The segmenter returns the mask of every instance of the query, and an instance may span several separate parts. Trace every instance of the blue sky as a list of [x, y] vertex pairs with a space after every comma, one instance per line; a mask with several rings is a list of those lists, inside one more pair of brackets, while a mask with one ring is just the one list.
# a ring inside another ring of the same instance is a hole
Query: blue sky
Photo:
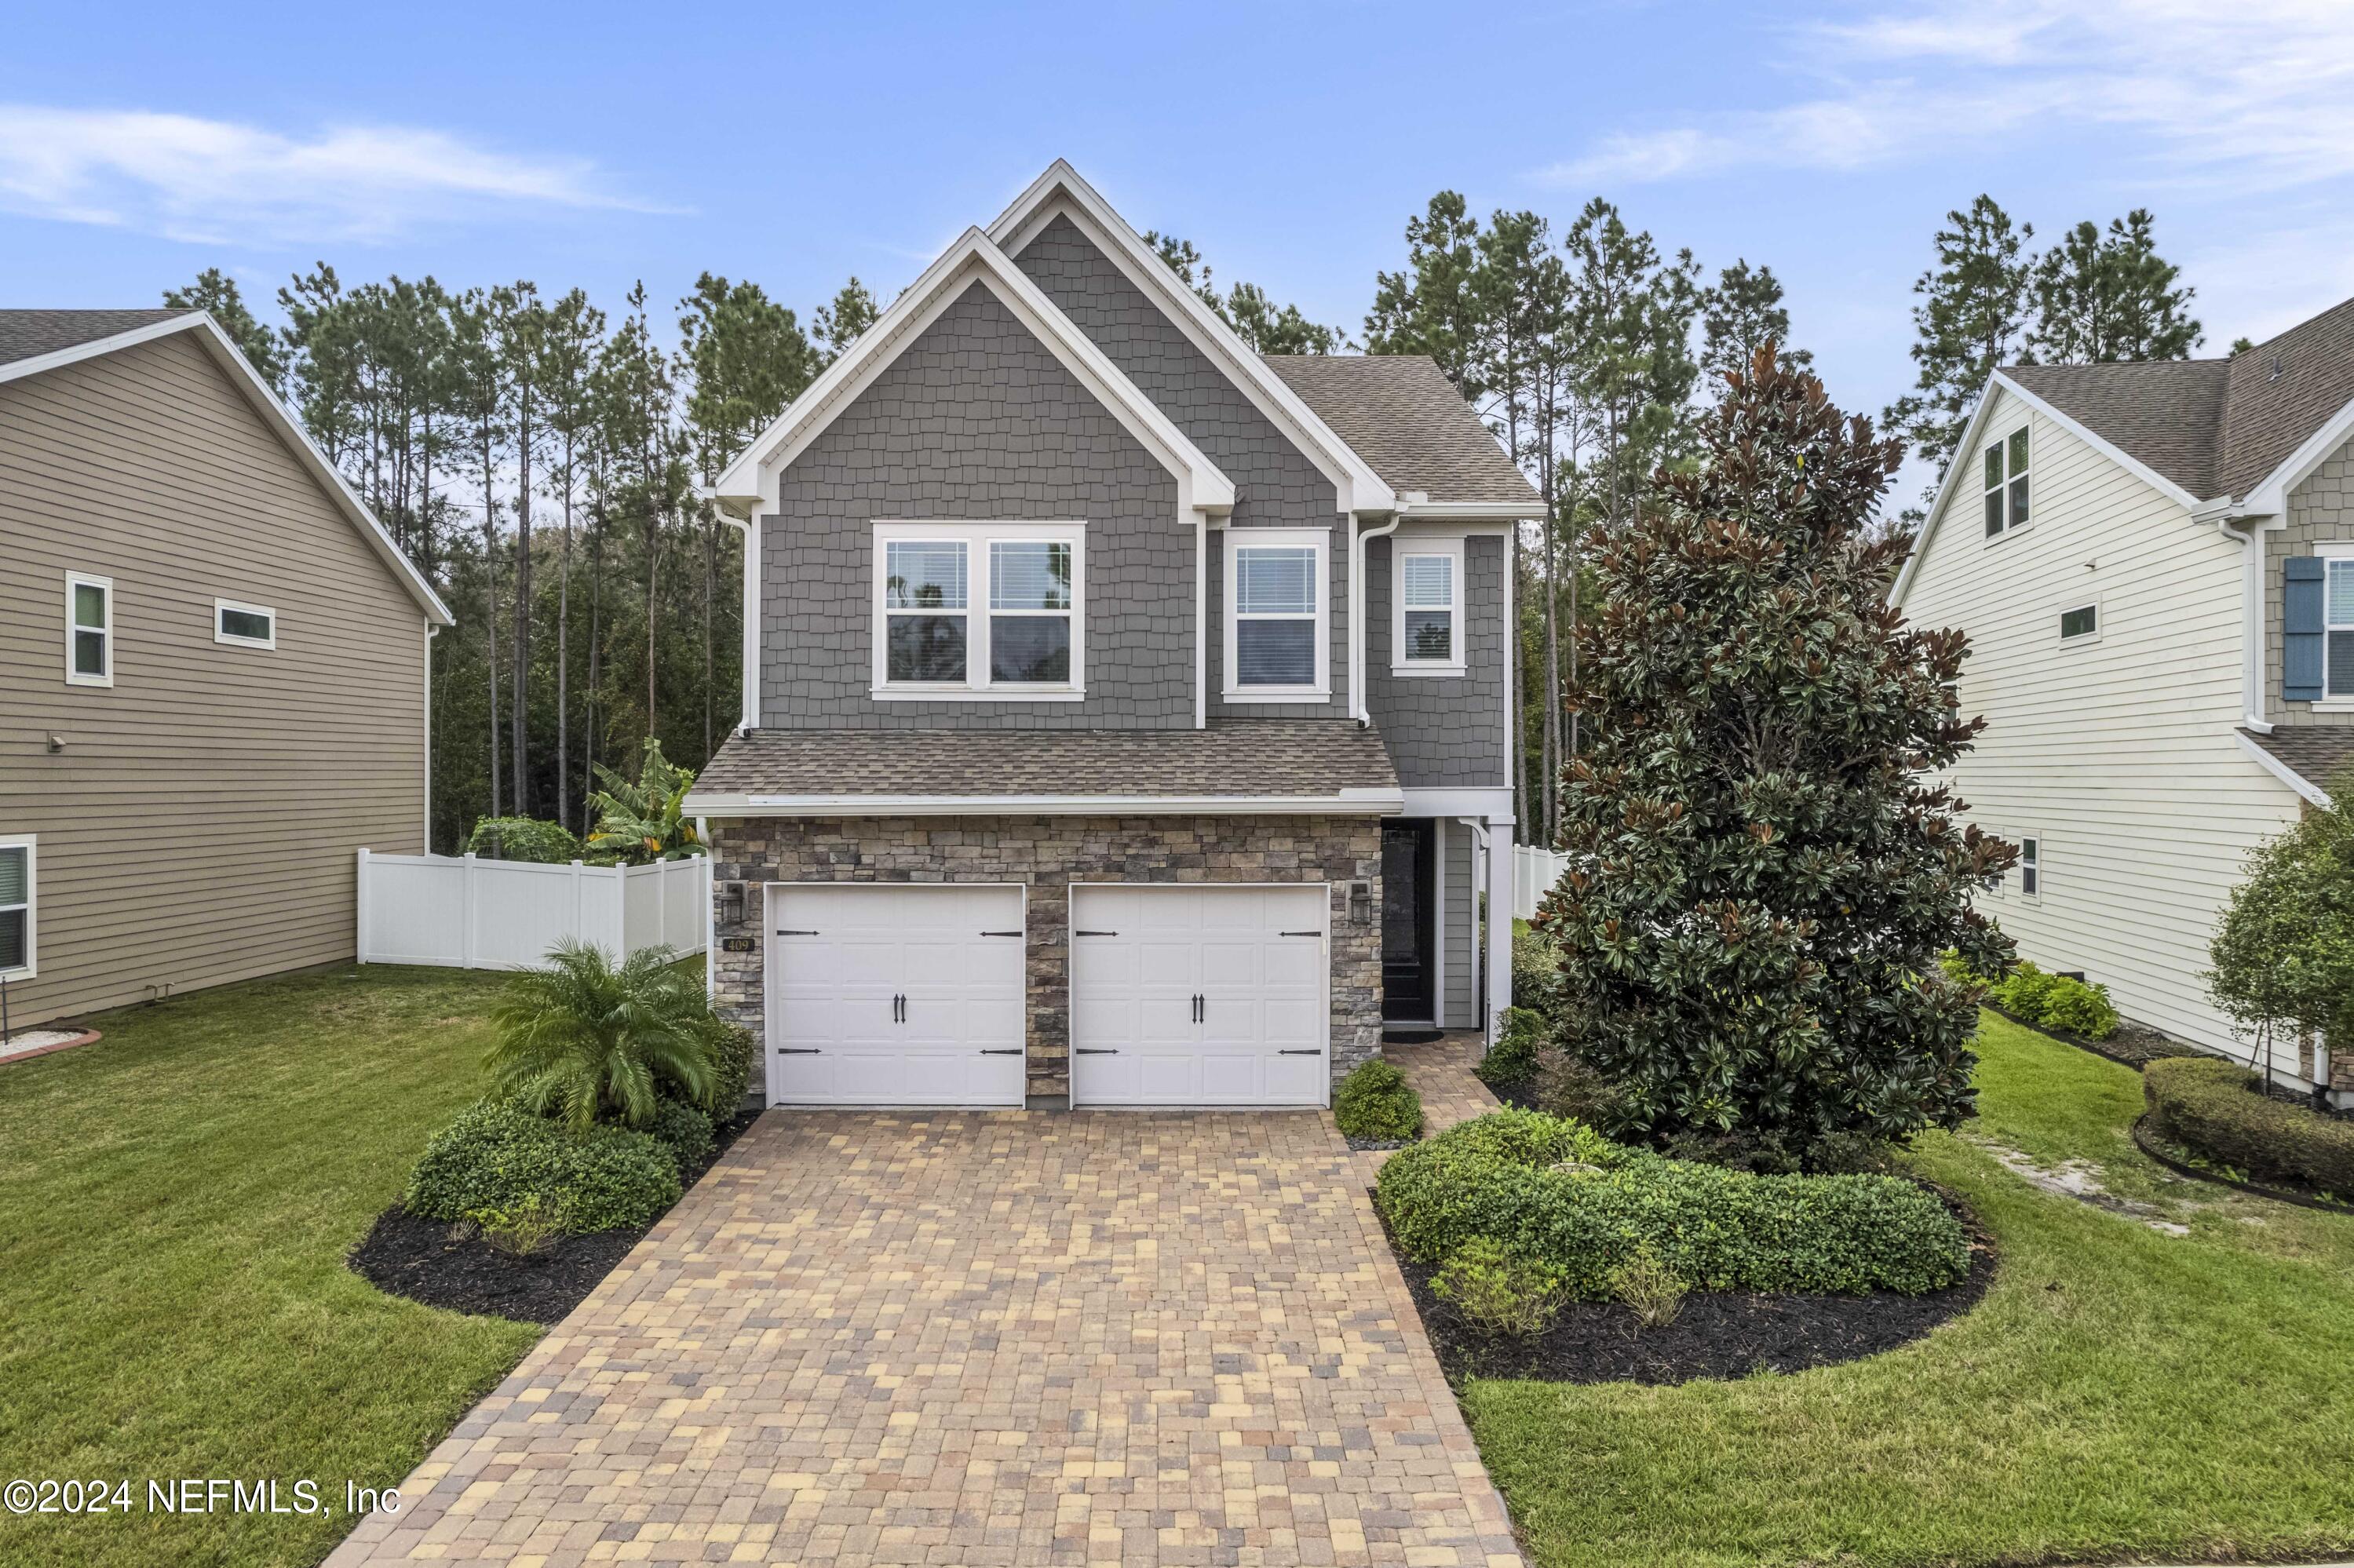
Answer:
[[1399, 264], [1404, 220], [1440, 187], [1566, 221], [1592, 194], [1712, 268], [1744, 255], [1785, 277], [1797, 325], [1840, 402], [1873, 410], [1908, 384], [1909, 294], [1942, 213], [1985, 189], [2041, 230], [2151, 206], [2163, 250], [2184, 265], [2213, 353], [2240, 333], [2261, 337], [2354, 291], [2354, 5], [2337, 0], [1921, 1], [1880, 5], [1619, 4], [1445, 9], [1263, 2], [1253, 5], [573, 7], [511, 18], [503, 7], [226, 7], [193, 27], [186, 7], [20, 8], [0, 58], [0, 305], [134, 305], [217, 264], [265, 301], [290, 271], [324, 257], [348, 280], [430, 272], [455, 285], [530, 277], [550, 291], [581, 283], [611, 310], [635, 278], [667, 303], [704, 268], [754, 279], [804, 313], [854, 271], [887, 298], [967, 223], [984, 222], [1055, 156], [1068, 156], [1132, 222], [1192, 237], [1225, 280], [1249, 279], [1355, 332], [1378, 269]]

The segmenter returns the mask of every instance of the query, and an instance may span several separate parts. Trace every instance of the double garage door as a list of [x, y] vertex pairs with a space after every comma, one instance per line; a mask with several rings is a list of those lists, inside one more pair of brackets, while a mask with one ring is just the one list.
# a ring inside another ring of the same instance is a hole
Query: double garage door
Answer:
[[[1021, 1106], [1024, 1094], [1026, 939], [1023, 890], [1016, 885], [773, 885], [769, 888], [766, 979], [771, 1104], [862, 1106]], [[1070, 889], [1069, 998], [1073, 1106], [1321, 1106], [1327, 1098], [1327, 893], [1322, 886], [1076, 885]]]

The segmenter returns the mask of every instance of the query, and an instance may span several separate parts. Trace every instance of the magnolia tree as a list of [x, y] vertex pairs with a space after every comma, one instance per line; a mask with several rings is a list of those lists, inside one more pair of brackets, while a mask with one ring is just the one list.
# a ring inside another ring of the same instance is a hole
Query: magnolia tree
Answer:
[[1591, 568], [1604, 610], [1578, 629], [1580, 680], [1570, 696], [1594, 740], [1565, 771], [1561, 847], [1571, 861], [1538, 917], [1562, 951], [1566, 1045], [1617, 1083], [1624, 1128], [1662, 1139], [1686, 1133], [1770, 1138], [1808, 1145], [1835, 1133], [1893, 1139], [1971, 1115], [1975, 993], [1942, 974], [1937, 957], [1952, 947], [1981, 975], [2003, 972], [2012, 947], [1967, 901], [1972, 888], [2009, 866], [2016, 851], [1959, 821], [1960, 803], [1931, 776], [1964, 754], [1984, 722], [1957, 716], [1951, 686], [1967, 649], [1958, 631], [1910, 630], [1886, 597], [1906, 544], [1873, 536], [1870, 524], [1903, 449], [1830, 405], [1817, 377], [1776, 362], [1769, 343], [1702, 425], [1698, 466], [1658, 478], [1638, 517], [1603, 539]]

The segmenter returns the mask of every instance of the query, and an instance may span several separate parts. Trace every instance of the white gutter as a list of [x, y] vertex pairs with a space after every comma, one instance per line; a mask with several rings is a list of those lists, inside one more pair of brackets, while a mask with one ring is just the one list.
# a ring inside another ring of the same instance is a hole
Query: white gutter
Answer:
[[1403, 790], [1345, 789], [1334, 794], [1320, 796], [970, 795], [842, 795], [688, 794], [683, 805], [691, 813], [726, 818], [1002, 815], [1285, 814], [1399, 815], [1405, 810]]
[[[2265, 655], [2264, 557], [2261, 537], [2265, 527], [2255, 515], [2224, 497], [2192, 510], [2193, 522], [2211, 523], [2221, 536], [2230, 539], [2243, 550], [2243, 631], [2242, 726], [2258, 733], [2270, 733], [2274, 726], [2262, 716]], [[2233, 524], [2245, 523], [2245, 530]]]
[[[1367, 644], [1364, 626], [1366, 596], [1364, 579], [1365, 544], [1371, 539], [1394, 535], [1403, 519], [1394, 511], [1387, 523], [1370, 529], [1358, 530], [1354, 516], [1351, 518], [1349, 663], [1351, 713], [1361, 726], [1371, 726], [1370, 712], [1365, 691], [1365, 674]], [[1401, 503], [1420, 499], [1418, 493], [1400, 497]]]

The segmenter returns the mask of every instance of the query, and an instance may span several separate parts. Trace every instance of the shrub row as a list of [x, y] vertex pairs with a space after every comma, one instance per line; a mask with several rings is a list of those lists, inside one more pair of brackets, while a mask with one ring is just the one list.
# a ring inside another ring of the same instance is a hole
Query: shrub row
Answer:
[[1987, 985], [1986, 1001], [2022, 1022], [2094, 1041], [2106, 1040], [2115, 1033], [2121, 1021], [2105, 985], [2086, 983], [2042, 970], [2031, 961], [2020, 959], [2002, 980], [1989, 981], [1972, 971], [1950, 950], [1941, 961], [1947, 974], [1955, 979]]
[[1585, 1299], [1609, 1298], [1623, 1270], [1648, 1255], [1699, 1289], [1857, 1294], [1880, 1289], [1917, 1295], [1953, 1284], [1967, 1271], [1967, 1241], [1956, 1219], [1933, 1194], [1899, 1178], [1872, 1175], [1766, 1176], [1683, 1161], [1613, 1143], [1581, 1123], [1527, 1111], [1503, 1110], [1467, 1122], [1389, 1159], [1379, 1174], [1375, 1195], [1403, 1252], [1417, 1261], [1439, 1265], [1474, 1238], [1488, 1238], [1560, 1270], [1568, 1294]]
[[1384, 1060], [1367, 1061], [1345, 1076], [1336, 1090], [1333, 1109], [1336, 1122], [1343, 1135], [1367, 1140], [1407, 1141], [1418, 1137], [1424, 1115], [1419, 1097], [1397, 1067]]
[[[563, 1229], [578, 1234], [648, 1224], [682, 1196], [678, 1160], [668, 1144], [653, 1135], [601, 1125], [581, 1134], [514, 1106], [487, 1098], [470, 1107], [432, 1139], [411, 1174], [402, 1202], [412, 1214], [454, 1222], [485, 1211], [513, 1213], [537, 1207], [562, 1215]], [[711, 1134], [706, 1118], [701, 1132], [706, 1150]]]
[[2265, 1095], [2256, 1075], [2227, 1060], [2202, 1056], [2153, 1060], [2144, 1070], [2145, 1097], [2154, 1128], [2162, 1136], [2255, 1179], [2296, 1181], [2341, 1197], [2354, 1198], [2354, 1125]]

